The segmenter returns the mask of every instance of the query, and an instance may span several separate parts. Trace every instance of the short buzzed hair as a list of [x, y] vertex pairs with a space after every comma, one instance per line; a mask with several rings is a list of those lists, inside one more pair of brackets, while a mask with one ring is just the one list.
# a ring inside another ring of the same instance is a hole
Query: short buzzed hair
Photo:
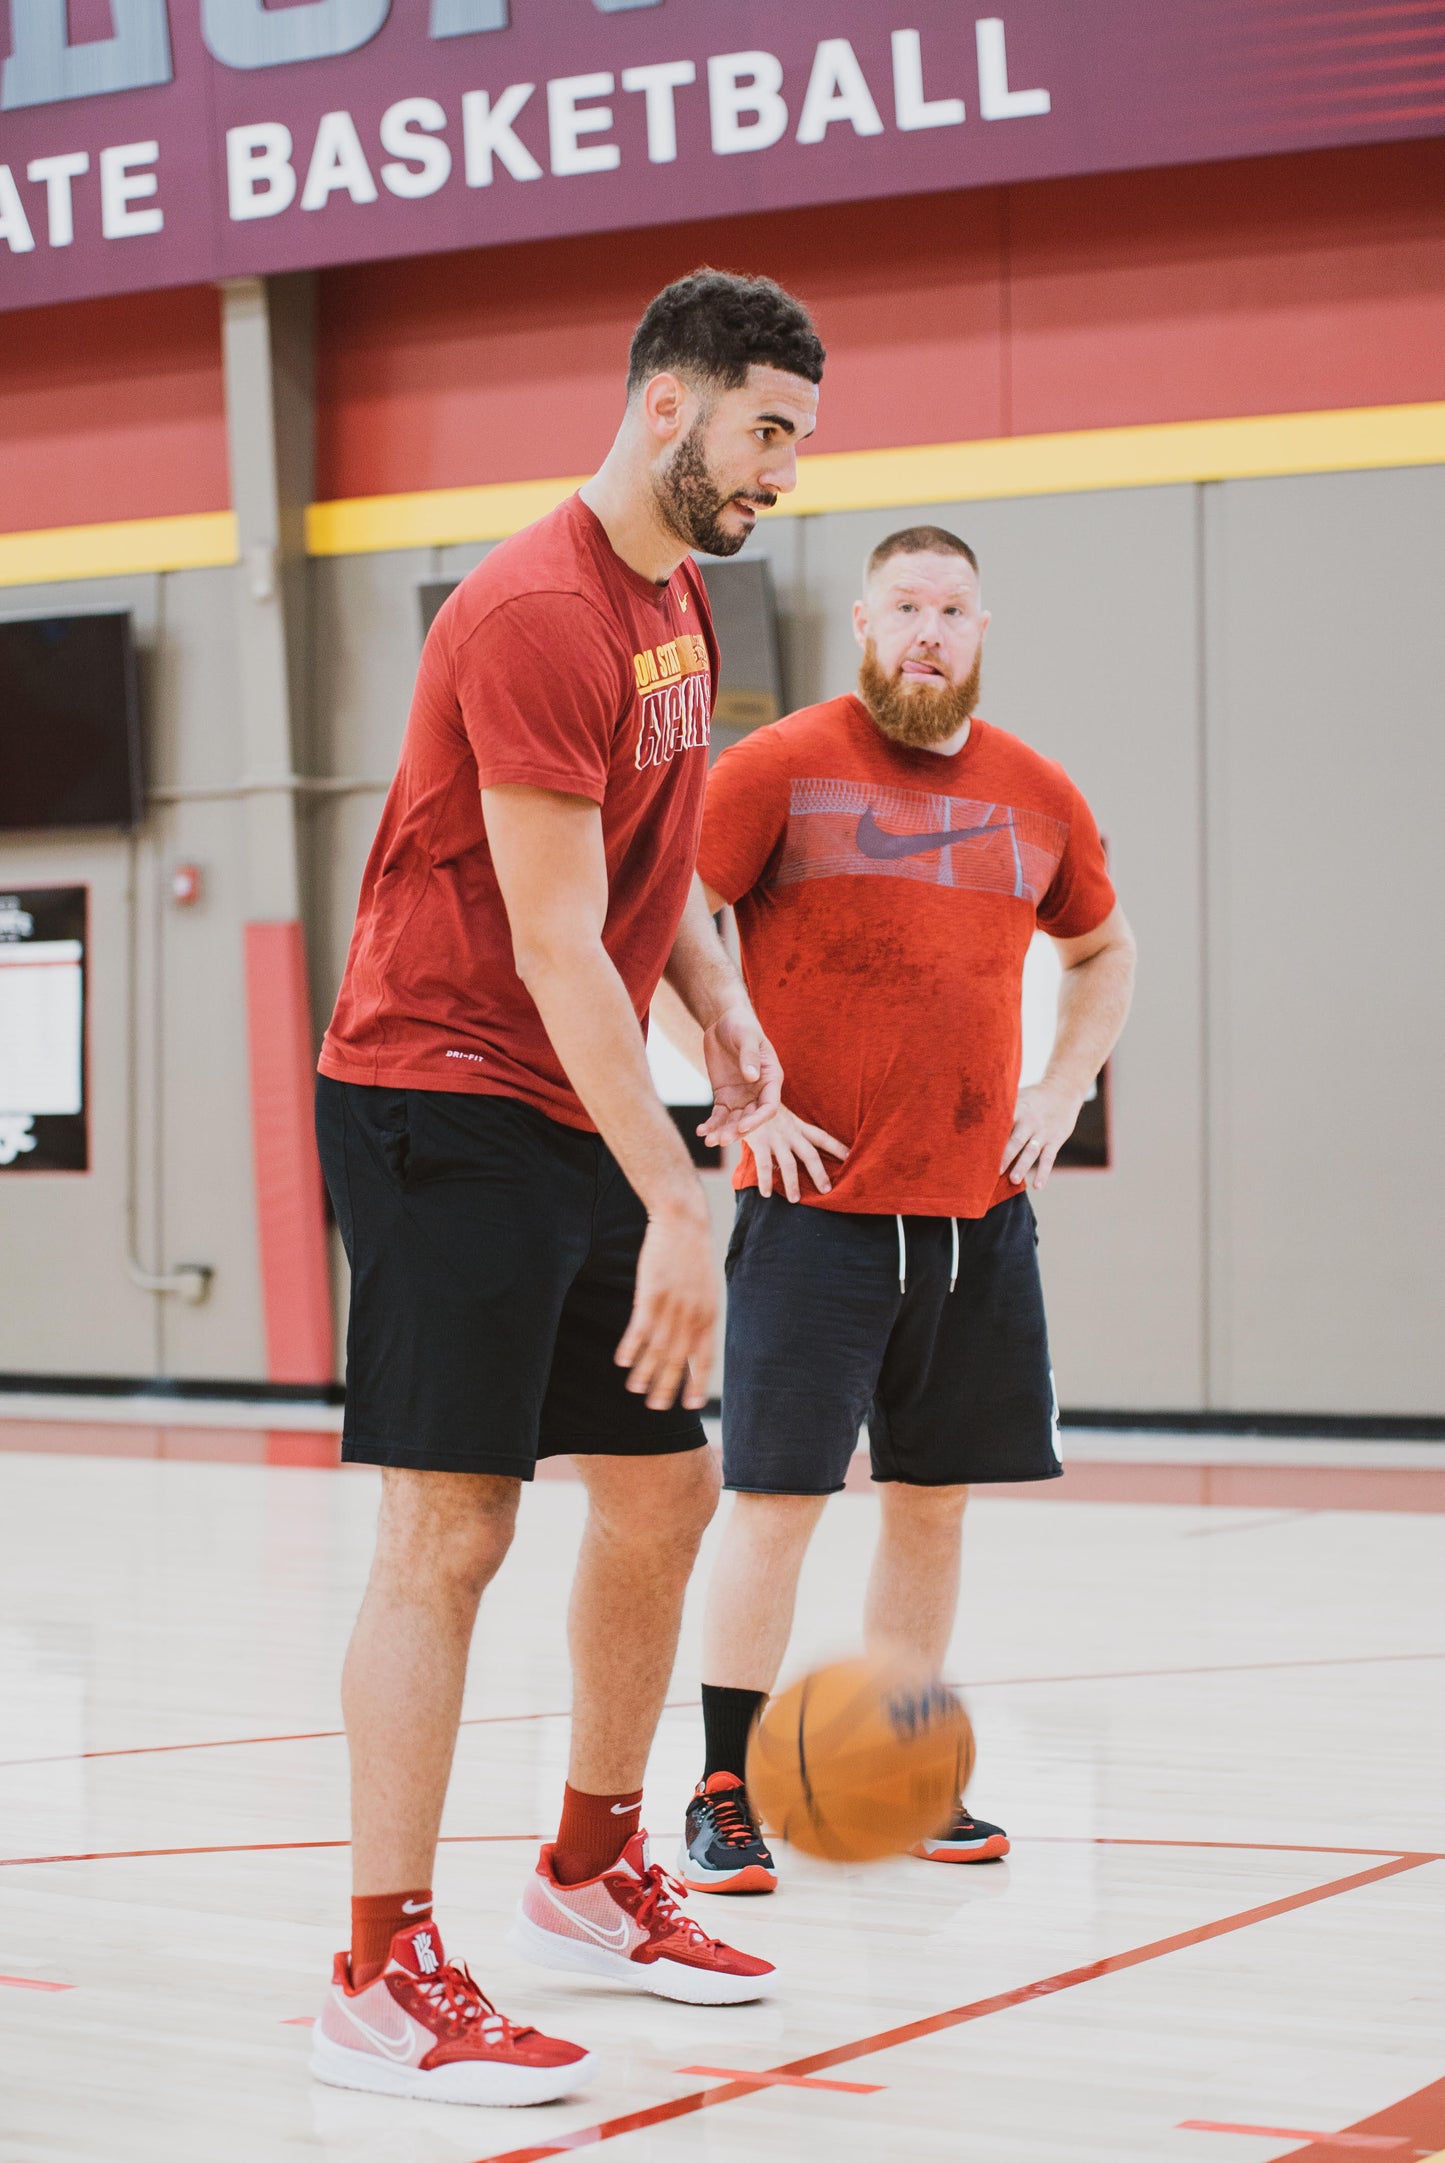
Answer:
[[702, 379], [722, 390], [742, 387], [753, 365], [769, 366], [816, 384], [822, 380], [826, 353], [805, 307], [769, 278], [739, 276], [704, 266], [665, 288], [647, 307], [631, 342], [627, 386], [629, 397], [660, 372]]
[[866, 562], [864, 580], [865, 586], [885, 563], [897, 555], [922, 553], [953, 554], [965, 558], [977, 574], [980, 568], [975, 552], [962, 538], [943, 528], [932, 525], [918, 525], [902, 529], [887, 536], [872, 550]]

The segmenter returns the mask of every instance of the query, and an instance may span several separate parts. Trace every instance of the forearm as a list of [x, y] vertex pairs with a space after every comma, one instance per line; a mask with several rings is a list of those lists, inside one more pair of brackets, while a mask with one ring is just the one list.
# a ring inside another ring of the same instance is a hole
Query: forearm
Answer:
[[1086, 1097], [1125, 1026], [1132, 995], [1135, 961], [1132, 945], [1111, 946], [1064, 971], [1060, 986], [1055, 1042], [1043, 1080], [1061, 1086], [1080, 1098]]
[[668, 1212], [701, 1218], [707, 1214], [702, 1190], [686, 1148], [653, 1086], [644, 1042], [631, 1001], [599, 938], [530, 962], [524, 979], [565, 1074], [650, 1216]]
[[[675, 994], [686, 1014], [705, 1032], [727, 1008], [749, 1004], [743, 983], [717, 932], [700, 880], [694, 877], [686, 908], [664, 972], [664, 982]], [[672, 1041], [691, 1058], [696, 1055], [686, 1044], [679, 1042], [666, 1018], [662, 1023]]]

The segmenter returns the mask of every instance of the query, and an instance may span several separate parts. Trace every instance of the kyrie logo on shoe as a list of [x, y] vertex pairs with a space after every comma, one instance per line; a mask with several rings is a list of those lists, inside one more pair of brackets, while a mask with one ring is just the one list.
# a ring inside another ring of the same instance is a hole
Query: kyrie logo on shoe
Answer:
[[440, 1965], [432, 1940], [431, 1934], [425, 1931], [418, 1931], [415, 1937], [414, 1944], [418, 1968], [424, 1976], [434, 1973]]

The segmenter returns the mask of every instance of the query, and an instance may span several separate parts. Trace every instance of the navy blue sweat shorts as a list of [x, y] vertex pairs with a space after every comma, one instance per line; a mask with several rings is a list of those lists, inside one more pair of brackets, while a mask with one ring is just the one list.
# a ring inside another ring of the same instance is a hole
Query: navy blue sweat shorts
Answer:
[[924, 1486], [1031, 1481], [1060, 1477], [1054, 1392], [1038, 1263], [1036, 1220], [1027, 1194], [1012, 1195], [979, 1219], [868, 1215], [828, 1210], [747, 1189], [740, 1194], [726, 1266], [729, 1286], [723, 1392], [723, 1482], [729, 1490], [818, 1495], [841, 1490], [864, 1421], [869, 1428], [873, 1480]]

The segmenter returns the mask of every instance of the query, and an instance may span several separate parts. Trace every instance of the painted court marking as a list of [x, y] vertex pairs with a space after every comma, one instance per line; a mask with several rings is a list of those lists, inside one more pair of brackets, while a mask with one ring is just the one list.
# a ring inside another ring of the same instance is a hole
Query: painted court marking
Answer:
[[1341, 2132], [1331, 2133], [1293, 2127], [1269, 2126], [1196, 2120], [1179, 2121], [1177, 2129], [1242, 2135], [1265, 2138], [1302, 2140], [1347, 2149], [1395, 2152], [1414, 2145], [1404, 2137]]
[[[80, 1762], [156, 1754], [271, 1745], [323, 1739], [343, 1739], [345, 1734], [344, 1728], [273, 1735], [199, 1740], [158, 1745], [136, 1746], [0, 1760], [0, 1769], [59, 1763]], [[508, 1724], [570, 1717], [569, 1712], [548, 1710], [466, 1717], [458, 1724], [463, 1727], [487, 1724]], [[699, 1702], [688, 1700], [663, 1706], [665, 1711], [689, 1708]]]
[[0, 1976], [0, 1986], [9, 1987], [45, 1993], [64, 1992], [76, 1987], [65, 1983], [12, 1976]]
[[695, 2065], [677, 2069], [681, 2075], [715, 2077], [752, 2086], [785, 2086], [859, 2095], [887, 2092], [884, 2084], [865, 2084], [822, 2080], [780, 2072], [756, 2072], [711, 2066]]
[[[47, 1864], [92, 1862], [106, 1860], [244, 1853], [283, 1852], [348, 1848], [351, 1843], [345, 1839], [166, 1847], [136, 1850], [83, 1852], [40, 1856], [0, 1857], [0, 1867], [16, 1867]], [[441, 1844], [539, 1842], [547, 1836], [530, 1833], [524, 1834], [457, 1835], [441, 1836]]]
[[[1283, 1660], [1060, 1674], [1044, 1674], [973, 1679], [951, 1685], [955, 1688], [970, 1690], [1264, 1672], [1345, 1666], [1445, 1661], [1445, 1652], [1410, 1651], [1391, 1654], [1326, 1656]], [[344, 1728], [264, 1736], [247, 1736], [0, 1759], [0, 1770], [34, 1766], [228, 1748], [253, 1747], [326, 1739], [344, 1739]], [[508, 1724], [569, 1717], [569, 1712], [550, 1710], [466, 1717], [459, 1723], [461, 1727], [489, 1724]], [[671, 1701], [662, 1710], [697, 1710], [699, 1700]]]
[[[1393, 1877], [1442, 1859], [1434, 1854], [1396, 1852], [1393, 1859], [1314, 1887], [1028, 1984], [933, 2015], [767, 2070], [789, 2076], [808, 2076], [1111, 1975]], [[733, 2078], [716, 2088], [699, 2091], [589, 2126], [536, 2145], [494, 2153], [479, 2163], [535, 2163], [757, 2094], [758, 2082]]]

